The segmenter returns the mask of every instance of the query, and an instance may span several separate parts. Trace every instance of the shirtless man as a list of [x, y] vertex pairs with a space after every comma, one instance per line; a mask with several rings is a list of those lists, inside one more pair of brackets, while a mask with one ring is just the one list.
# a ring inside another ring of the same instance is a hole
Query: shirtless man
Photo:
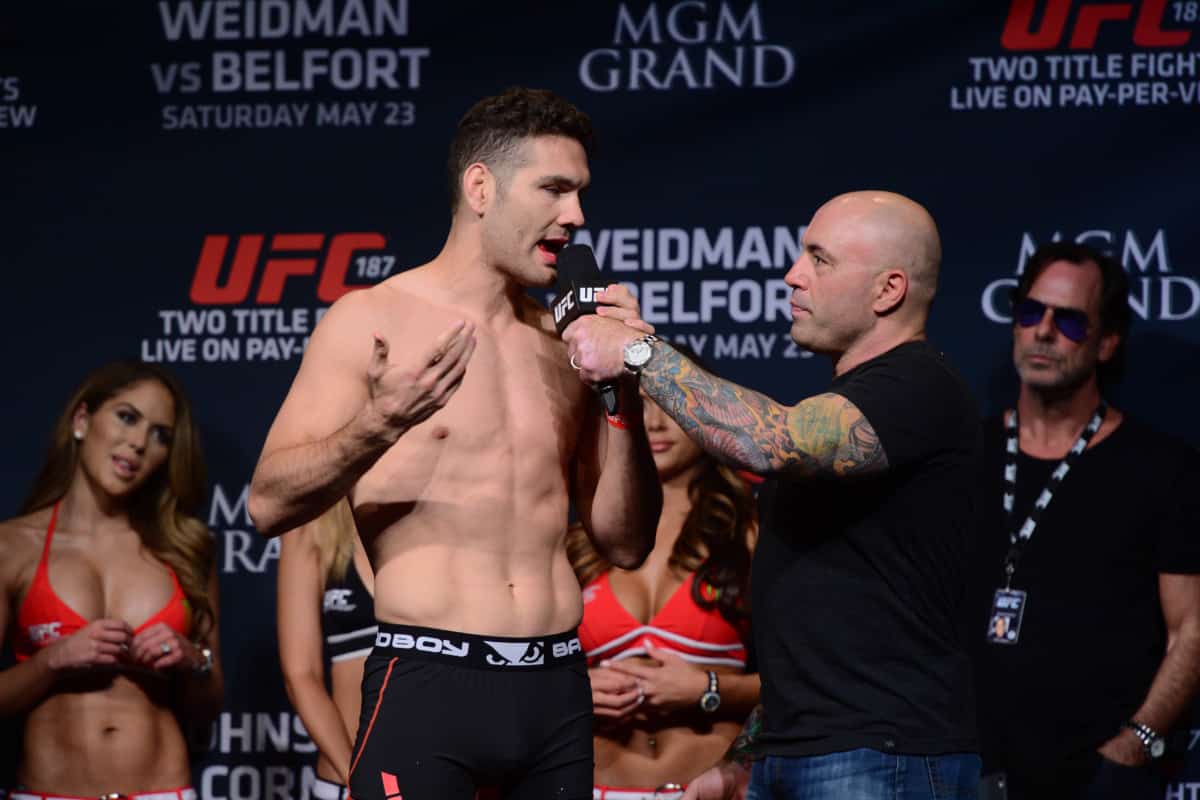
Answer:
[[580, 593], [564, 549], [569, 497], [604, 557], [625, 568], [640, 565], [652, 546], [662, 499], [635, 386], [621, 386], [620, 416], [607, 425], [595, 395], [578, 380], [548, 312], [528, 298], [524, 288], [552, 285], [557, 253], [584, 219], [579, 198], [589, 181], [590, 120], [549, 91], [514, 89], [477, 103], [461, 121], [450, 154], [452, 224], [444, 249], [430, 262], [339, 300], [314, 331], [299, 372], [268, 436], [250, 489], [250, 512], [260, 532], [275, 536], [316, 517], [340, 497], [348, 495], [375, 573], [375, 610], [381, 629], [364, 671], [362, 712], [351, 764], [350, 789], [355, 800], [469, 798], [479, 785], [498, 786], [504, 798], [591, 797], [591, 694], [575, 628], [583, 614]]

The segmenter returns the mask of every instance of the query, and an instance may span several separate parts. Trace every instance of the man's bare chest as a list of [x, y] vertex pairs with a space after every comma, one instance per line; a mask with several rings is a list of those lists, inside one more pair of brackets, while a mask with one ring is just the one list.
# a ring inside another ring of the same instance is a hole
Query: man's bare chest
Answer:
[[566, 362], [565, 347], [536, 330], [514, 326], [501, 334], [480, 325], [475, 349], [460, 385], [446, 405], [404, 435], [387, 457], [404, 457], [436, 451], [438, 458], [475, 458], [510, 453], [540, 460], [549, 458], [564, 463], [573, 455], [588, 408], [588, 392]]

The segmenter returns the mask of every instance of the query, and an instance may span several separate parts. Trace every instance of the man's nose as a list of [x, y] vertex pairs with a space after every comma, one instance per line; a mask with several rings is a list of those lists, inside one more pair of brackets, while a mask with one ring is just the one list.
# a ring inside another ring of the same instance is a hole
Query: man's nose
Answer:
[[804, 289], [807, 287], [807, 277], [803, 263], [804, 257], [802, 256], [794, 262], [785, 275], [784, 280], [785, 284], [793, 288]]
[[1047, 340], [1053, 339], [1057, 332], [1053, 321], [1054, 309], [1049, 307], [1045, 309], [1041, 318], [1035, 327], [1035, 334], [1038, 339]]
[[558, 223], [564, 227], [573, 228], [578, 228], [584, 225], [585, 219], [582, 207], [581, 199], [578, 193], [572, 193], [566, 203], [566, 208], [564, 208], [558, 219]]

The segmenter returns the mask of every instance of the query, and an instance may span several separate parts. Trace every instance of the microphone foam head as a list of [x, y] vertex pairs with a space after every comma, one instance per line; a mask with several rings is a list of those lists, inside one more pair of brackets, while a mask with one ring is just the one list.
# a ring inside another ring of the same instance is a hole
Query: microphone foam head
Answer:
[[585, 245], [568, 245], [559, 251], [556, 258], [556, 267], [558, 274], [558, 286], [562, 288], [579, 283], [599, 283], [603, 281], [593, 252], [591, 248]]

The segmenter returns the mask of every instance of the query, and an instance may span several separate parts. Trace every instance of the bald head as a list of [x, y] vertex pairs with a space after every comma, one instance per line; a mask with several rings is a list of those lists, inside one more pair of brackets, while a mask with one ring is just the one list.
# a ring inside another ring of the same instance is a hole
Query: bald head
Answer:
[[934, 219], [923, 206], [902, 195], [890, 192], [869, 190], [852, 192], [840, 195], [827, 202], [817, 213], [832, 215], [851, 240], [852, 245], [864, 263], [872, 265], [879, 271], [898, 269], [905, 272], [909, 282], [908, 296], [919, 313], [926, 314], [936, 291], [941, 255], [940, 239]]

